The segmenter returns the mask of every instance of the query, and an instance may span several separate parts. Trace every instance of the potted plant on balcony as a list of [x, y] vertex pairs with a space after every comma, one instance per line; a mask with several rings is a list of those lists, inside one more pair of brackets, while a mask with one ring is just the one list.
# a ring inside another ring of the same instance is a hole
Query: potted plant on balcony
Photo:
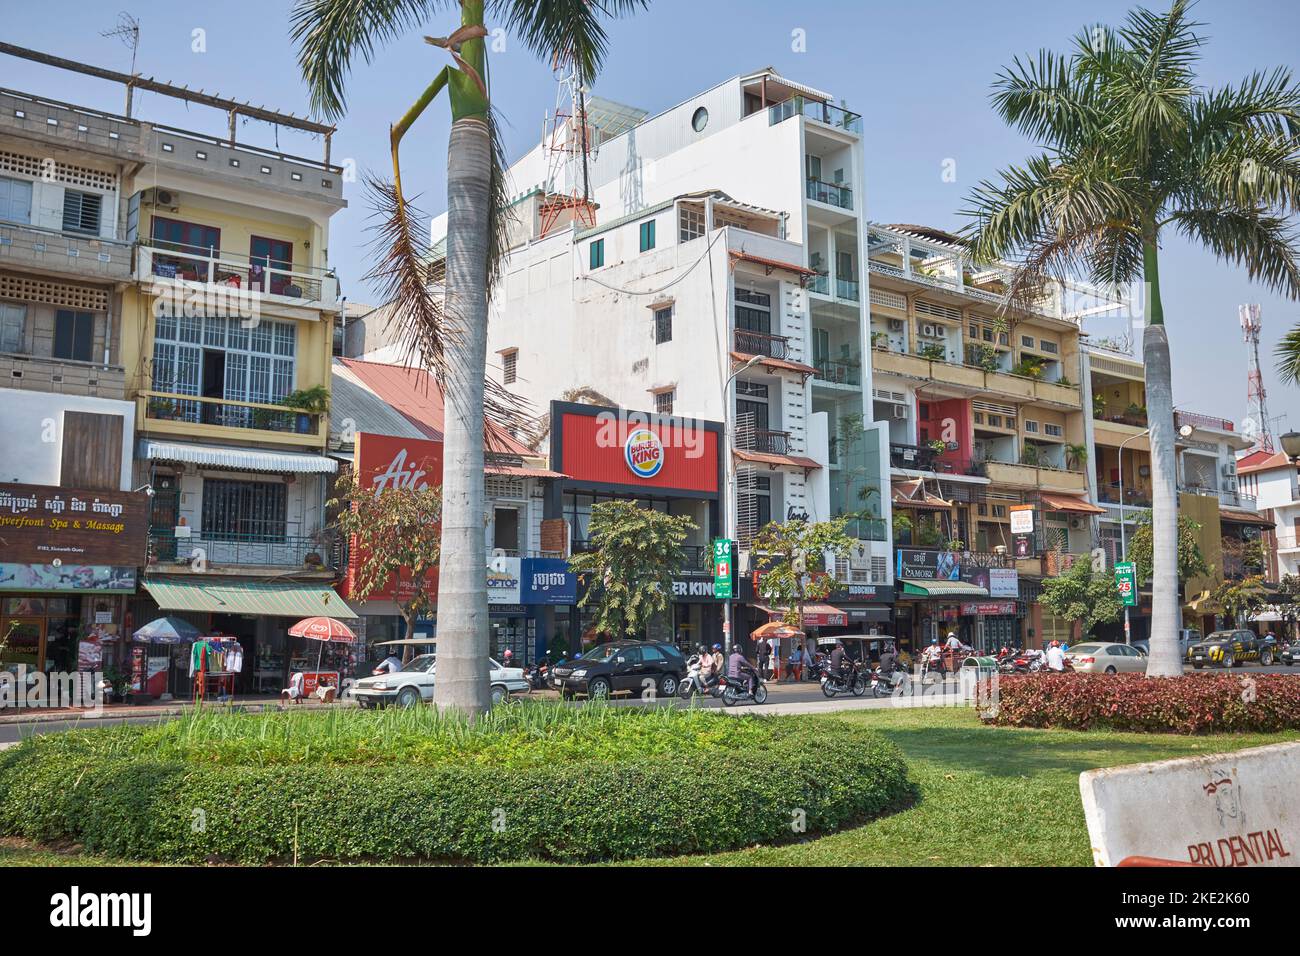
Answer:
[[317, 385], [307, 389], [294, 391], [284, 398], [280, 403], [299, 411], [296, 422], [296, 431], [300, 434], [309, 434], [312, 430], [312, 416], [325, 413], [328, 409], [329, 391], [324, 385]]
[[940, 455], [947, 451], [947, 444], [941, 439], [934, 439], [926, 443], [927, 447], [936, 455]]
[[1067, 467], [1073, 470], [1079, 469], [1088, 461], [1088, 450], [1086, 444], [1082, 443], [1066, 444], [1065, 449]]
[[1021, 464], [1032, 466], [1038, 466], [1040, 463], [1040, 455], [1038, 447], [1030, 443], [1026, 442], [1023, 447]]
[[873, 331], [871, 334], [871, 344], [872, 348], [883, 351], [888, 349], [888, 334], [882, 331]]
[[1045, 371], [1044, 360], [1033, 356], [1023, 356], [1012, 370], [1012, 374], [1037, 380], [1042, 379]]
[[947, 362], [947, 352], [945, 346], [934, 343], [928, 343], [921, 346], [918, 353], [921, 357], [931, 361]]
[[1092, 399], [1093, 411], [1093, 415], [1094, 419], [1105, 420], [1106, 416], [1106, 401], [1104, 396], [1100, 394], [1094, 394]]

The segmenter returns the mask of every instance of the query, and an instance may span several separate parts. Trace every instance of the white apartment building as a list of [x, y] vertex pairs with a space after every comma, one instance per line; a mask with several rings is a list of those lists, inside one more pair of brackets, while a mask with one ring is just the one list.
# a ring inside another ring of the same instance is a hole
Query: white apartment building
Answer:
[[[862, 126], [860, 117], [833, 104], [833, 97], [767, 70], [732, 78], [654, 116], [597, 99], [587, 101], [593, 154], [586, 173], [595, 207], [594, 224], [564, 221], [542, 234], [546, 206], [565, 185], [549, 181], [551, 150], [541, 143], [510, 168], [516, 218], [503, 287], [495, 292], [489, 328], [489, 372], [544, 413], [552, 400], [567, 399], [729, 423], [731, 453], [725, 456], [731, 531], [745, 549], [754, 532], [769, 520], [804, 514], [814, 521], [849, 512], [862, 517], [849, 527], [862, 544], [837, 571], [842, 583], [887, 588], [892, 582], [887, 484], [888, 424], [873, 423], [865, 314]], [[433, 239], [445, 234], [445, 216], [432, 223]]]
[[1238, 483], [1242, 493], [1254, 496], [1259, 512], [1271, 518], [1275, 524], [1274, 530], [1263, 535], [1268, 580], [1277, 581], [1288, 575], [1300, 574], [1300, 472], [1294, 462], [1281, 452], [1271, 455], [1257, 452], [1246, 456], [1237, 463]]

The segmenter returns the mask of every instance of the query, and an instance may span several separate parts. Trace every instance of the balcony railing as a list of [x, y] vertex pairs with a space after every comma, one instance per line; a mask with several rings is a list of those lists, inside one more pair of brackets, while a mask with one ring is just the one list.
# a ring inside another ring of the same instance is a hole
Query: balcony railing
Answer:
[[802, 115], [815, 121], [860, 135], [863, 129], [861, 115], [821, 101], [797, 96], [769, 107], [769, 125], [774, 125], [796, 115]]
[[149, 391], [140, 393], [145, 400], [144, 417], [149, 420], [200, 424], [313, 436], [319, 433], [321, 417], [319, 413], [296, 410], [273, 404], [219, 399]]
[[836, 278], [836, 297], [844, 300], [857, 302], [860, 301], [860, 283], [856, 280]]
[[789, 337], [745, 329], [737, 328], [734, 332], [735, 350], [740, 353], [748, 355], [760, 355], [775, 359], [783, 360], [788, 357]]
[[755, 429], [747, 434], [743, 431], [737, 433], [736, 442], [736, 448], [743, 450], [771, 454], [784, 455], [788, 454], [789, 444], [789, 432], [764, 429]]
[[296, 568], [311, 570], [331, 570], [337, 553], [332, 532], [324, 531], [311, 535], [267, 532], [237, 533], [213, 533], [194, 530], [187, 536], [178, 536], [173, 529], [157, 530], [151, 529], [148, 536], [148, 564], [159, 567], [168, 566], [195, 569], [222, 566]]
[[0, 259], [9, 268], [31, 267], [87, 279], [106, 279], [125, 280], [130, 276], [131, 246], [122, 240], [54, 230], [24, 223], [0, 221]]
[[820, 272], [816, 272], [808, 278], [807, 287], [809, 291], [825, 295], [830, 295], [830, 279], [828, 273]]
[[1175, 425], [1180, 426], [1186, 424], [1195, 427], [1200, 427], [1224, 431], [1234, 431], [1234, 423], [1229, 420], [1179, 410], [1175, 412]]
[[985, 460], [958, 456], [946, 452], [941, 453], [929, 446], [920, 446], [897, 443], [890, 443], [890, 460], [891, 466], [899, 469], [981, 477], [986, 473]]
[[857, 540], [870, 541], [888, 541], [888, 523], [882, 518], [857, 518], [849, 520], [845, 528], [845, 534], [849, 537]]
[[829, 183], [816, 179], [808, 178], [806, 188], [807, 198], [825, 204], [848, 210], [853, 210], [853, 197], [851, 188], [843, 184]]
[[1229, 507], [1251, 510], [1257, 510], [1257, 500], [1256, 496], [1227, 489], [1218, 489], [1190, 484], [1178, 483], [1179, 492], [1208, 497], [1218, 497], [1220, 504]]
[[1149, 425], [1145, 412], [1139, 413], [1106, 413], [1098, 414], [1094, 412], [1094, 420], [1126, 425], [1145, 429]]
[[861, 386], [861, 366], [859, 362], [827, 360], [815, 362], [815, 379], [829, 383], [856, 386]]
[[333, 273], [322, 269], [295, 267], [269, 259], [246, 256], [214, 249], [201, 249], [181, 244], [154, 240], [149, 244], [141, 244], [137, 250], [136, 278], [140, 281], [159, 279], [192, 282], [240, 293], [267, 294], [316, 306], [331, 306], [337, 301], [337, 280]]

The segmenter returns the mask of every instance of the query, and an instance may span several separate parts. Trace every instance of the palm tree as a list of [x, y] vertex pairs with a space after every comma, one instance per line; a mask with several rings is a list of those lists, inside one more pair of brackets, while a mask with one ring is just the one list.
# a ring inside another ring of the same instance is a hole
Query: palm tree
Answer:
[[1007, 301], [1030, 302], [1047, 279], [1082, 273], [1095, 282], [1115, 286], [1144, 279], [1144, 355], [1154, 494], [1154, 595], [1149, 676], [1181, 675], [1178, 651], [1177, 507], [1170, 356], [1160, 295], [1159, 248], [1168, 230], [1201, 244], [1223, 260], [1244, 267], [1251, 278], [1282, 294], [1300, 298], [1300, 269], [1290, 215], [1300, 209], [1300, 92], [1286, 69], [1254, 73], [1239, 84], [1217, 88], [1198, 87], [1194, 70], [1202, 42], [1185, 0], [1175, 0], [1166, 15], [1136, 8], [1119, 29], [1099, 27], [1078, 34], [1068, 55], [1042, 51], [1034, 62], [1017, 60], [996, 79], [992, 99], [996, 110], [1010, 126], [1044, 144], [1042, 152], [975, 188], [963, 213], [972, 220], [966, 231], [975, 258], [1017, 263]]
[[[356, 55], [369, 64], [383, 45], [459, 6], [459, 26], [446, 37], [425, 37], [426, 42], [449, 53], [452, 62], [436, 72], [426, 89], [390, 131], [394, 181], [370, 180], [380, 207], [380, 262], [370, 275], [382, 288], [384, 301], [396, 303], [395, 319], [409, 347], [408, 358], [431, 370], [441, 383], [445, 398], [443, 505], [438, 617], [439, 663], [434, 702], [476, 717], [490, 705], [484, 526], [484, 417], [521, 422], [522, 414], [511, 396], [493, 382], [485, 384], [488, 299], [504, 253], [505, 197], [502, 149], [493, 121], [486, 40], [490, 16], [537, 55], [572, 66], [581, 85], [594, 79], [607, 51], [606, 22], [644, 7], [649, 0], [316, 0], [297, 0], [292, 15], [292, 35], [316, 113], [334, 119], [346, 112], [345, 82]], [[448, 94], [452, 119], [448, 155], [446, 256], [434, 263], [414, 235], [411, 212], [402, 192], [398, 155], [401, 137], [444, 89]]]

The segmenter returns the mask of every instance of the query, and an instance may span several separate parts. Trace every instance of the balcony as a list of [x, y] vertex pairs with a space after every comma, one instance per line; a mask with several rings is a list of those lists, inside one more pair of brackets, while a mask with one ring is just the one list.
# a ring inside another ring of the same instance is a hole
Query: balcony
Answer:
[[853, 210], [853, 196], [851, 188], [845, 184], [829, 183], [816, 179], [808, 178], [806, 185], [806, 194], [808, 199], [838, 208], [848, 210]]
[[27, 270], [85, 281], [116, 282], [129, 280], [131, 273], [131, 246], [125, 242], [52, 230], [22, 223], [0, 222], [0, 267], [18, 270]]
[[[282, 266], [273, 260], [261, 260], [228, 252], [158, 243], [137, 247], [135, 279], [144, 284], [160, 284], [159, 280], [184, 282], [187, 293], [248, 298], [251, 304], [263, 300], [280, 304], [317, 309], [332, 309], [337, 305], [338, 283], [334, 274], [327, 270], [305, 267]], [[249, 305], [248, 312], [254, 312], [254, 305]]]
[[1217, 489], [1204, 486], [1185, 484], [1180, 482], [1177, 487], [1179, 492], [1189, 494], [1208, 497], [1218, 497], [1221, 506], [1250, 510], [1257, 510], [1257, 500], [1256, 496], [1227, 489]]
[[860, 302], [860, 286], [859, 282], [855, 280], [840, 278], [836, 277], [836, 298], [843, 300], [856, 302]]
[[969, 390], [972, 395], [976, 393], [993, 393], [1021, 400], [1065, 406], [1074, 409], [1081, 407], [1081, 393], [1077, 386], [1066, 386], [1004, 372], [992, 372], [976, 366], [969, 366], [888, 350], [873, 350], [873, 367], [878, 371], [929, 382], [938, 382]]
[[178, 537], [174, 530], [150, 530], [148, 537], [148, 564], [158, 570], [192, 570], [200, 574], [199, 558], [206, 562], [205, 572], [226, 568], [246, 568], [300, 569], [306, 571], [328, 572], [337, 567], [336, 560], [335, 535], [329, 531], [306, 534], [296, 533], [296, 525], [282, 525], [275, 531], [212, 534], [194, 529], [190, 535]]
[[890, 466], [902, 470], [932, 472], [936, 474], [948, 474], [975, 477], [984, 477], [986, 472], [986, 462], [982, 459], [961, 457], [947, 452], [940, 452], [928, 445], [919, 446], [899, 443], [890, 443]]
[[142, 430], [175, 432], [197, 436], [302, 445], [323, 445], [325, 441], [325, 414], [288, 408], [282, 405], [231, 400], [148, 391], [138, 395], [137, 419]]
[[775, 125], [797, 115], [801, 115], [815, 122], [861, 136], [863, 129], [861, 115], [821, 101], [797, 96], [769, 107], [769, 125]]
[[984, 464], [991, 483], [1074, 494], [1087, 494], [1087, 476], [1081, 471], [1054, 468], [1041, 465], [1029, 465], [988, 460]]
[[745, 355], [759, 355], [774, 359], [784, 360], [788, 358], [789, 337], [751, 330], [736, 328], [734, 332], [735, 351]]
[[104, 365], [23, 353], [0, 353], [0, 387], [63, 394], [118, 399], [125, 398], [125, 369], [119, 366]]
[[814, 377], [815, 381], [831, 384], [857, 387], [861, 387], [861, 363], [854, 361], [838, 361], [826, 359], [814, 363], [815, 370]]
[[789, 455], [789, 432], [766, 429], [755, 429], [747, 433], [742, 429], [736, 433], [736, 447], [741, 450], [768, 454]]
[[34, 95], [6, 89], [0, 91], [0, 133], [36, 141], [46, 148], [59, 147], [73, 152], [92, 153], [120, 160], [139, 160], [143, 157], [142, 124], [135, 120]]
[[1193, 427], [1220, 431], [1233, 432], [1235, 428], [1233, 421], [1179, 410], [1175, 414], [1175, 426], [1180, 427], [1185, 424]]

